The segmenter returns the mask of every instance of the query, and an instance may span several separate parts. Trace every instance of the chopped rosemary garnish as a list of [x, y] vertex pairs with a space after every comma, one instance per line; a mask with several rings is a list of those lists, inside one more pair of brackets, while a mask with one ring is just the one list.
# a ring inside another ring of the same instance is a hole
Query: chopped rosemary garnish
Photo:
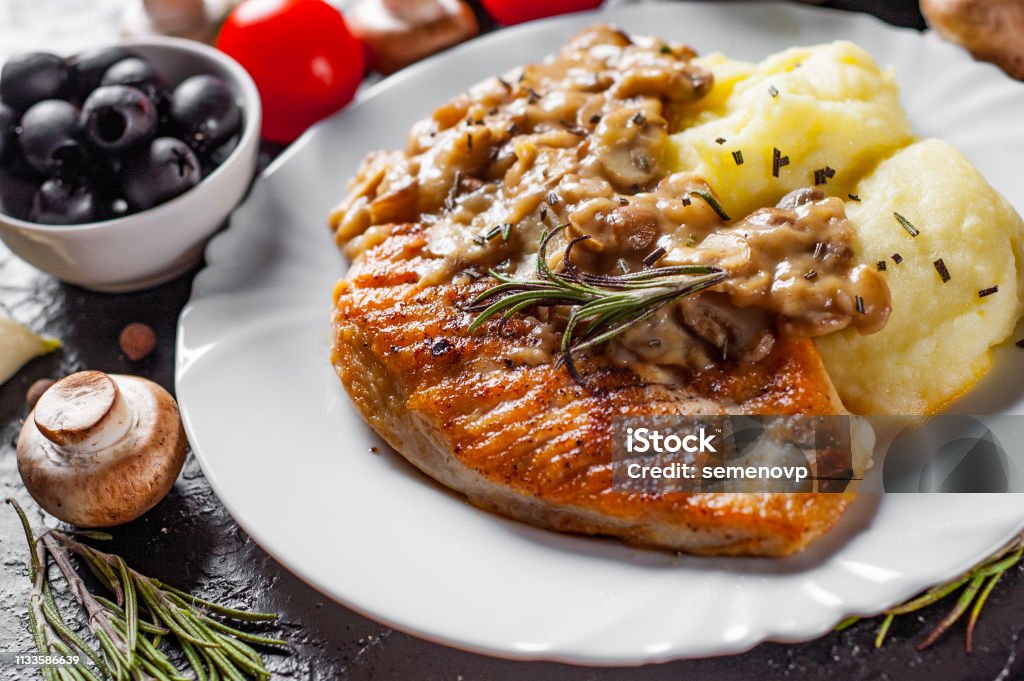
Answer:
[[998, 293], [999, 289], [998, 285], [982, 289], [978, 291], [978, 297], [982, 298]]
[[816, 170], [814, 172], [814, 184], [817, 185], [827, 184], [828, 180], [835, 176], [836, 171], [827, 165], [825, 168]]
[[[576, 244], [591, 237], [584, 235], [570, 240], [563, 255], [561, 272], [552, 271], [547, 260], [547, 248], [552, 238], [565, 229], [567, 224], [542, 235], [536, 259], [536, 279], [519, 280], [492, 270], [491, 275], [500, 282], [472, 299], [466, 307], [467, 311], [480, 313], [467, 329], [472, 334], [491, 318], [500, 315], [502, 325], [515, 314], [527, 308], [565, 306], [572, 308], [562, 336], [559, 364], [563, 364], [574, 380], [583, 385], [584, 381], [576, 369], [573, 355], [606, 342], [652, 316], [662, 306], [701, 291], [724, 281], [729, 276], [720, 268], [696, 265], [660, 267], [619, 275], [596, 275], [581, 271], [571, 262], [571, 252]], [[577, 329], [582, 323], [582, 332], [577, 334]]]
[[659, 246], [656, 249], [642, 259], [643, 264], [648, 267], [653, 267], [661, 258], [665, 256], [667, 251], [664, 247]]
[[589, 121], [590, 123], [595, 125], [599, 123], [600, 122], [602, 118], [601, 114], [594, 114], [590, 117]]
[[721, 219], [727, 222], [732, 219], [725, 212], [722, 206], [712, 194], [706, 191], [700, 190], [693, 190], [689, 194], [697, 196], [704, 200], [716, 213]]
[[806, 280], [811, 280], [815, 279], [818, 275], [817, 271], [812, 269], [805, 273], [803, 276]]
[[790, 161], [789, 156], [783, 156], [778, 148], [773, 148], [773, 168], [772, 173], [774, 177], [778, 178], [780, 169], [785, 166], [789, 165]]
[[895, 211], [893, 214], [895, 218], [899, 223], [908, 233], [912, 237], [918, 236], [920, 232], [907, 218]]
[[732, 156], [736, 165], [743, 165], [744, 161], [742, 150], [732, 151]]
[[466, 143], [467, 151], [472, 151], [473, 147], [473, 138], [472, 133], [467, 132], [466, 137]]
[[848, 198], [852, 201], [856, 202], [860, 202], [861, 201], [860, 196], [854, 193], [848, 193]]
[[461, 170], [456, 170], [453, 183], [449, 189], [444, 202], [445, 209], [452, 210], [455, 206], [457, 198], [461, 191], [462, 174]]
[[631, 119], [634, 124], [638, 126], [643, 126], [647, 120], [645, 115], [643, 111], [638, 111]]
[[773, 99], [779, 95], [779, 91], [774, 85], [770, 85], [768, 92]]
[[898, 253], [894, 253], [891, 257], [895, 264], [900, 264], [903, 260], [902, 256]]
[[876, 266], [877, 271], [886, 271], [887, 269], [887, 264], [885, 260], [879, 260], [881, 261], [877, 261]]
[[[73, 667], [43, 668], [43, 679], [97, 681], [101, 678], [128, 681], [142, 678], [163, 681], [188, 678], [170, 661], [162, 641], [175, 639], [188, 665], [197, 679], [270, 679], [271, 675], [258, 651], [252, 645], [286, 647], [285, 641], [241, 630], [225, 621], [256, 623], [274, 621], [277, 615], [242, 611], [206, 601], [132, 570], [120, 556], [104, 553], [75, 539], [72, 534], [51, 529], [36, 537], [23, 510], [14, 499], [7, 499], [19, 516], [30, 551], [29, 575], [33, 583], [28, 606], [28, 620], [39, 655], [80, 656], [84, 662]], [[68, 586], [68, 592], [85, 614], [85, 622], [97, 644], [88, 641], [68, 623], [59, 608], [50, 574], [51, 560]], [[93, 593], [72, 565], [71, 556], [76, 555], [111, 595], [109, 599]], [[77, 533], [95, 539], [110, 539], [110, 535], [100, 532]]]
[[714, 140], [716, 144], [721, 145], [725, 144], [727, 142], [726, 138], [720, 137], [719, 137]]
[[932, 263], [938, 273], [942, 282], [945, 283], [949, 281], [951, 277], [949, 272], [942, 258], [939, 258]]
[[865, 305], [864, 300], [862, 296], [857, 295], [855, 298], [855, 307], [857, 312], [861, 314], [865, 314]]
[[[943, 600], [963, 588], [953, 607], [926, 636], [917, 646], [917, 650], [924, 650], [934, 643], [968, 612], [965, 647], [968, 653], [972, 651], [974, 632], [985, 603], [1002, 576], [1019, 563], [1024, 555], [1024, 535], [1018, 535], [1001, 549], [961, 576], [949, 582], [934, 586], [913, 599], [883, 612], [884, 617], [877, 631], [874, 644], [876, 648], [881, 648], [895, 617], [918, 612], [927, 607]], [[862, 618], [850, 617], [838, 624], [834, 629], [840, 632], [858, 622]]]
[[672, 54], [672, 49], [667, 45], [662, 45], [659, 50], [661, 54]]
[[510, 222], [495, 226], [482, 235], [475, 235], [472, 240], [479, 245], [483, 245], [497, 237], [500, 233], [502, 240], [507, 242], [511, 234], [511, 231], [514, 225]]
[[692, 201], [689, 197], [690, 196], [683, 196], [681, 199], [682, 205], [687, 207], [691, 205]]
[[554, 191], [550, 191], [547, 196], [547, 202], [550, 206], [554, 206], [559, 202], [559, 198], [558, 194]]

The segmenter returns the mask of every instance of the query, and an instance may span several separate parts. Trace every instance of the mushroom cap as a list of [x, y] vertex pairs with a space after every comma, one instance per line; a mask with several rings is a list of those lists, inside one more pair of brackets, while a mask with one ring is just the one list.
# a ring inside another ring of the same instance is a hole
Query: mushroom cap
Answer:
[[23, 426], [17, 446], [18, 469], [29, 493], [44, 509], [61, 520], [80, 527], [108, 527], [133, 520], [152, 508], [169, 492], [184, 464], [187, 442], [176, 403], [166, 390], [149, 380], [133, 376], [109, 375], [96, 371], [82, 371], [55, 383], [41, 398]]

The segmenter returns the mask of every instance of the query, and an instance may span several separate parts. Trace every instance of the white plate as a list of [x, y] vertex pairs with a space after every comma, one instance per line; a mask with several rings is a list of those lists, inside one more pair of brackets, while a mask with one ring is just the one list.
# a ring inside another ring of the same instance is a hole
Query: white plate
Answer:
[[[849, 613], [873, 613], [965, 568], [1012, 535], [1024, 521], [1024, 495], [864, 497], [834, 531], [804, 554], [785, 560], [691, 558], [631, 549], [614, 542], [554, 534], [479, 511], [420, 475], [376, 438], [352, 408], [328, 362], [331, 287], [344, 268], [324, 221], [365, 151], [401, 146], [407, 127], [439, 103], [484, 77], [547, 54], [578, 28], [598, 19], [615, 21], [630, 31], [689, 41], [701, 51], [719, 50], [753, 61], [785, 47], [842, 38], [854, 40], [898, 71], [906, 108], [919, 133], [943, 137], [960, 147], [1018, 208], [1024, 208], [1024, 191], [1017, 169], [1024, 147], [1024, 88], [954, 48], [858, 15], [788, 5], [673, 2], [554, 20], [498, 32], [409, 69], [371, 89], [358, 105], [309, 132], [274, 164], [233, 218], [231, 228], [213, 242], [179, 327], [177, 389], [190, 439], [211, 485], [237, 520], [266, 550], [328, 596], [389, 625], [447, 644], [510, 657], [554, 659], [589, 664], [631, 664], [742, 651], [765, 639], [792, 641], [817, 637]], [[1003, 393], [1004, 412], [1023, 413], [1019, 393]]]

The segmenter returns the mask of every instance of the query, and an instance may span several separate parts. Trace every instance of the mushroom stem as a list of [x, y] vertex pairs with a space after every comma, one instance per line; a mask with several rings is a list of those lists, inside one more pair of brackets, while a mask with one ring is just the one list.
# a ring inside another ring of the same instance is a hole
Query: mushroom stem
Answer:
[[119, 443], [128, 433], [136, 420], [133, 408], [129, 405], [117, 383], [109, 376], [97, 371], [87, 371], [72, 375], [55, 385], [47, 393], [47, 399], [39, 402], [34, 413], [34, 420], [37, 428], [53, 446], [56, 451], [68, 457], [90, 457]]

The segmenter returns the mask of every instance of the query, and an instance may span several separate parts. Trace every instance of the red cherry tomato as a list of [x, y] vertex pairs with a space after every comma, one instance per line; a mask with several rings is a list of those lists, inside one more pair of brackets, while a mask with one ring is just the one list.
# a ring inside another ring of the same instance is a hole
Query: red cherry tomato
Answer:
[[484, 7], [500, 23], [507, 25], [517, 24], [545, 17], [574, 12], [596, 9], [602, 4], [603, 0], [481, 0]]
[[238, 61], [252, 76], [260, 92], [263, 110], [262, 137], [277, 142], [291, 142], [313, 123], [335, 112], [351, 101], [364, 74], [365, 60], [362, 44], [351, 35], [339, 11], [322, 0], [246, 0], [233, 10], [227, 18], [217, 39], [217, 47]]

